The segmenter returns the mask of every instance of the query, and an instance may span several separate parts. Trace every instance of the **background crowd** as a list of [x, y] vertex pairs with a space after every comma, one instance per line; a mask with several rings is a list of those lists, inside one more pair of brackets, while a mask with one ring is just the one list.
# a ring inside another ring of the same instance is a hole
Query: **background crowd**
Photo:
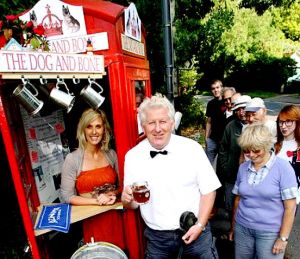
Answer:
[[[280, 111], [276, 120], [268, 116], [266, 107], [262, 99], [237, 93], [231, 88], [223, 86], [221, 80], [214, 80], [211, 85], [211, 91], [214, 98], [207, 104], [206, 151], [208, 157], [214, 167], [223, 186], [217, 190], [217, 196], [215, 204], [216, 212], [213, 218], [216, 237], [222, 239], [225, 246], [230, 247], [227, 240], [234, 241], [234, 246], [231, 245], [232, 251], [235, 246], [235, 251], [223, 258], [235, 257], [241, 258], [283, 258], [288, 242], [288, 238], [292, 228], [296, 209], [296, 200], [299, 196], [299, 168], [300, 108], [295, 105], [287, 105]], [[218, 218], [226, 220], [232, 224], [219, 224]]]

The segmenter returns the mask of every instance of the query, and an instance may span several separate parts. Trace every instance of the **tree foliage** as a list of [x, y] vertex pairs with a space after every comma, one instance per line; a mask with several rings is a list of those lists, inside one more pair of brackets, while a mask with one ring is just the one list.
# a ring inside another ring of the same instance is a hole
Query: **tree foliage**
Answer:
[[13, 14], [15, 15], [21, 13], [30, 8], [34, 6], [37, 1], [38, 0], [12, 0], [8, 1], [0, 1], [0, 11], [1, 15], [9, 15]]
[[[223, 33], [221, 41], [221, 51], [225, 52], [227, 56], [234, 56], [235, 60], [244, 64], [264, 57], [266, 53], [272, 57], [283, 58], [284, 42], [285, 39], [282, 31], [272, 26], [272, 18], [269, 12], [259, 17], [253, 9], [247, 9], [243, 8], [235, 12], [233, 26], [228, 30]], [[214, 59], [218, 58], [218, 53], [214, 53], [213, 56]]]
[[199, 51], [198, 49], [200, 44], [201, 38], [201, 34], [202, 28], [201, 21], [210, 10], [213, 5], [212, 1], [206, 1], [196, 0], [192, 1], [188, 0], [176, 0], [175, 10], [174, 25], [175, 29], [174, 46], [176, 50], [176, 62], [178, 66], [183, 66], [185, 62], [192, 60], [194, 55]]
[[290, 4], [294, 2], [294, 0], [243, 0], [241, 1], [240, 2], [240, 7], [251, 8], [249, 9], [254, 8], [255, 10], [259, 15], [264, 13], [264, 12], [270, 8], [275, 7], [279, 7], [284, 6], [284, 8], [288, 8], [290, 5]]
[[235, 86], [240, 90], [245, 90], [248, 88], [260, 88], [276, 90], [293, 72], [292, 67], [294, 63], [292, 60], [284, 56], [287, 49], [292, 49], [295, 45], [286, 39], [284, 33], [274, 24], [272, 14], [269, 10], [259, 15], [254, 9], [246, 8], [240, 8], [239, 1], [233, 0], [215, 1], [215, 5], [211, 8], [207, 14], [200, 18], [195, 19], [191, 22], [192, 30], [185, 24], [187, 20], [177, 17], [176, 24], [176, 50], [181, 59], [177, 59], [179, 66], [184, 66], [186, 60], [193, 57], [198, 65], [198, 72], [204, 75], [198, 82], [199, 87], [207, 86], [209, 81], [214, 78], [224, 79], [225, 83]]
[[280, 29], [284, 32], [286, 37], [294, 41], [299, 41], [300, 37], [300, 2], [299, 0], [297, 0], [292, 3], [289, 8], [283, 7], [273, 8], [272, 11], [274, 22], [276, 27]]

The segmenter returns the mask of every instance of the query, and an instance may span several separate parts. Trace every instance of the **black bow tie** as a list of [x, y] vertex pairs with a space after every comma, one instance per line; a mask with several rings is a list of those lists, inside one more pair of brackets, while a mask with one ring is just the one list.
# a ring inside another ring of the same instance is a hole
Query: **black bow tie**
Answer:
[[150, 155], [152, 159], [153, 158], [158, 154], [167, 155], [168, 153], [169, 152], [165, 150], [163, 151], [150, 151]]

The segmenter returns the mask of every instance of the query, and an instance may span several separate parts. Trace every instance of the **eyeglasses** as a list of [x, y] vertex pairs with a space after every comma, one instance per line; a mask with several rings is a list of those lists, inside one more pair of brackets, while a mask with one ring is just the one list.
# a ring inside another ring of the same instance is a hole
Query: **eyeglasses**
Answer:
[[251, 150], [245, 149], [247, 150], [243, 150], [243, 153], [246, 155], [250, 154], [251, 152], [255, 154], [258, 154], [262, 151], [260, 150]]
[[284, 124], [286, 127], [291, 127], [292, 126], [294, 121], [293, 120], [289, 120], [283, 121], [279, 120], [281, 121], [278, 121], [278, 125], [281, 127], [283, 127]]

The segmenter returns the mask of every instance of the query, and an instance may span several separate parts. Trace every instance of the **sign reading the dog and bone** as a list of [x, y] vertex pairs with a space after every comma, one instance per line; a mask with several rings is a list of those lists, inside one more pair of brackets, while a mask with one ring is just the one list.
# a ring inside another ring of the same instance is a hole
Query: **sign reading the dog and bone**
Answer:
[[20, 17], [21, 20], [26, 21], [32, 21], [34, 27], [41, 25], [44, 27], [46, 37], [49, 43], [50, 52], [63, 53], [81, 53], [86, 52], [87, 39], [91, 40], [95, 50], [103, 50], [108, 49], [108, 40], [107, 33], [105, 32], [88, 35], [86, 29], [83, 8], [82, 6], [75, 6], [67, 4], [58, 0], [41, 0], [30, 10]]
[[35, 73], [33, 72], [52, 73], [73, 73], [71, 74], [80, 73], [95, 73], [104, 74], [104, 57], [101, 55], [72, 54], [65, 54], [41, 52], [17, 51], [0, 51], [0, 72], [11, 72], [9, 73], [18, 72], [28, 72]]

